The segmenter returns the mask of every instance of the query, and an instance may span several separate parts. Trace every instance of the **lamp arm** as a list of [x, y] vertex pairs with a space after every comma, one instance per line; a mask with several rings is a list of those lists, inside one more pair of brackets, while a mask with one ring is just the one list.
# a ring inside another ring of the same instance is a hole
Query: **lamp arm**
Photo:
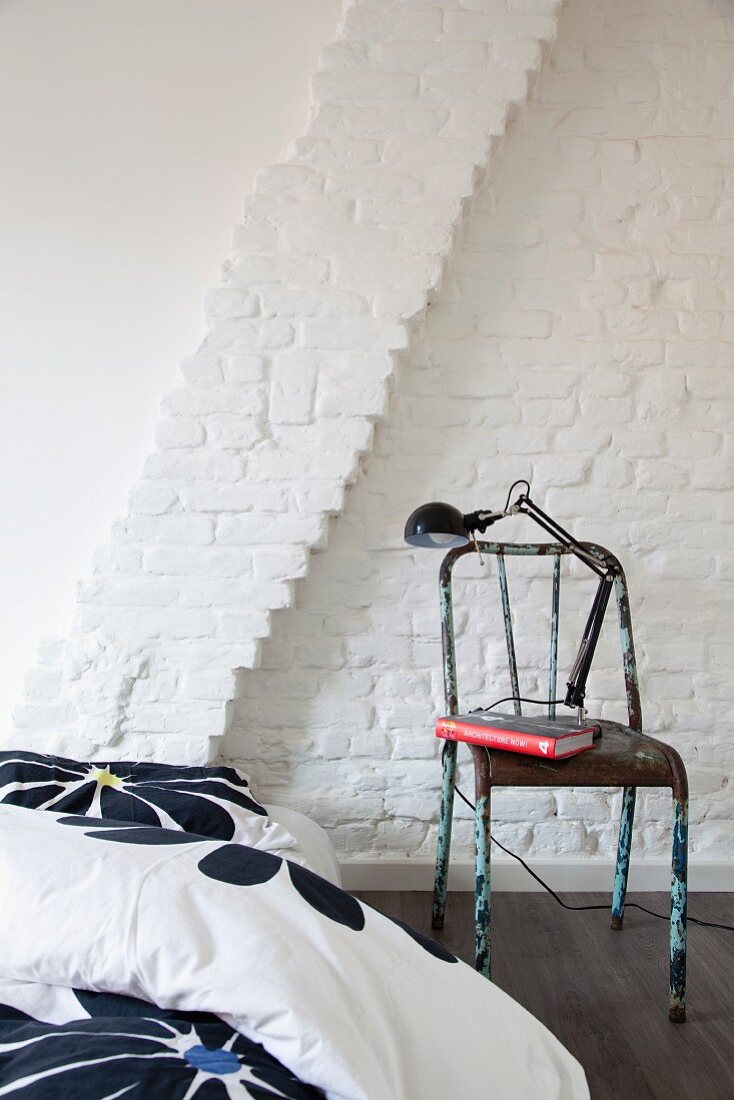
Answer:
[[567, 683], [567, 692], [564, 702], [566, 706], [583, 710], [587, 680], [602, 627], [612, 588], [614, 575], [610, 573], [601, 577], [594, 600], [584, 631], [578, 653], [571, 669]]
[[479, 511], [466, 515], [464, 519], [467, 532], [483, 532], [491, 525], [504, 516], [520, 513], [526, 514], [562, 545], [588, 566], [599, 578], [599, 583], [586, 624], [579, 649], [567, 682], [567, 691], [564, 704], [583, 712], [586, 684], [603, 623], [617, 569], [615, 561], [605, 558], [601, 559], [592, 553], [534, 503], [526, 493], [522, 493], [513, 504], [501, 512]]
[[607, 560], [600, 561], [554, 520], [541, 510], [526, 494], [522, 494], [512, 509], [527, 514], [565, 546], [599, 576], [599, 583], [586, 624], [578, 652], [567, 681], [567, 690], [564, 705], [584, 711], [586, 684], [601, 631], [610, 596], [615, 573], [615, 564]]
[[558, 523], [544, 512], [526, 495], [526, 494], [522, 494], [510, 509], [510, 513], [521, 512], [528, 515], [563, 545], [570, 550], [599, 576], [604, 577], [610, 572], [607, 563], [603, 564]]

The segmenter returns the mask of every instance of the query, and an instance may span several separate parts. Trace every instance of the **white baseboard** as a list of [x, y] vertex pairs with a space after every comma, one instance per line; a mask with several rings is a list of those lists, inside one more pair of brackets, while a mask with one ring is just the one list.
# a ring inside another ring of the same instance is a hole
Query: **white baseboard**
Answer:
[[[433, 889], [433, 863], [425, 860], [375, 860], [344, 861], [341, 865], [342, 884], [346, 890], [407, 890], [424, 891]], [[554, 890], [565, 892], [604, 891], [611, 892], [614, 874], [614, 859], [572, 860], [529, 859], [528, 863]], [[692, 860], [689, 869], [689, 891], [734, 891], [734, 862], [707, 860]], [[668, 891], [670, 887], [670, 863], [662, 860], [637, 860], [633, 857], [630, 868], [629, 890], [634, 892], [647, 891]], [[498, 858], [492, 862], [492, 890], [509, 891], [538, 891], [542, 889], [516, 862]], [[449, 878], [449, 890], [470, 891], [474, 890], [474, 870], [471, 862], [457, 861], [452, 863]]]

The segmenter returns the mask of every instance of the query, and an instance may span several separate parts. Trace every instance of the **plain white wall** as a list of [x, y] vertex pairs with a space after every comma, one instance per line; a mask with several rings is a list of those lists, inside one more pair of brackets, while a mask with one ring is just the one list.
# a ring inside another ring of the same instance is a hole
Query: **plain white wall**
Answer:
[[42, 636], [68, 630], [76, 580], [88, 573], [90, 549], [105, 538], [110, 521], [124, 509], [125, 495], [151, 445], [151, 430], [161, 393], [174, 381], [176, 361], [199, 343], [202, 293], [218, 281], [218, 270], [256, 169], [277, 159], [284, 144], [304, 128], [308, 84], [320, 47], [333, 36], [340, 0], [3, 0], [0, 13], [0, 386], [3, 414], [0, 436], [0, 722], [7, 727], [25, 669], [33, 665], [36, 644]]

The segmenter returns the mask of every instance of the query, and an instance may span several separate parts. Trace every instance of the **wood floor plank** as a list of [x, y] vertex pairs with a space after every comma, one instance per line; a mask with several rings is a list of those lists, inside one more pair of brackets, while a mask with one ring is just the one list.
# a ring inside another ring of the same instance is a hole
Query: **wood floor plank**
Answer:
[[[583, 1064], [593, 1100], [658, 1100], [674, 1096], [684, 1100], [734, 1100], [734, 933], [689, 925], [688, 1022], [678, 1026], [667, 1019], [668, 923], [628, 907], [623, 932], [611, 931], [608, 911], [567, 912], [542, 893], [501, 893], [493, 897], [493, 980], [544, 1023]], [[361, 892], [361, 899], [438, 940], [465, 961], [473, 963], [473, 897], [467, 893], [449, 894], [444, 929], [437, 933], [430, 930], [431, 895], [426, 892]], [[734, 924], [734, 894], [695, 894], [690, 901], [690, 912], [704, 919]], [[666, 894], [634, 894], [628, 898], [664, 915], [669, 902]], [[600, 894], [573, 894], [569, 900], [574, 905], [606, 904], [609, 898]]]

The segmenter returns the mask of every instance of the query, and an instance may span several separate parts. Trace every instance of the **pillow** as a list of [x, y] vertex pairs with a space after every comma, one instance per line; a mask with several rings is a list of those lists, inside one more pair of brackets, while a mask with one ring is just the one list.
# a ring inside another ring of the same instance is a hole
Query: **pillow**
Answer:
[[0, 801], [18, 806], [169, 828], [220, 840], [230, 840], [268, 851], [278, 851], [295, 848], [296, 841], [283, 826], [270, 820], [265, 809], [253, 797], [246, 775], [234, 768], [225, 766], [202, 767], [130, 762], [86, 762], [23, 751], [0, 751]]

